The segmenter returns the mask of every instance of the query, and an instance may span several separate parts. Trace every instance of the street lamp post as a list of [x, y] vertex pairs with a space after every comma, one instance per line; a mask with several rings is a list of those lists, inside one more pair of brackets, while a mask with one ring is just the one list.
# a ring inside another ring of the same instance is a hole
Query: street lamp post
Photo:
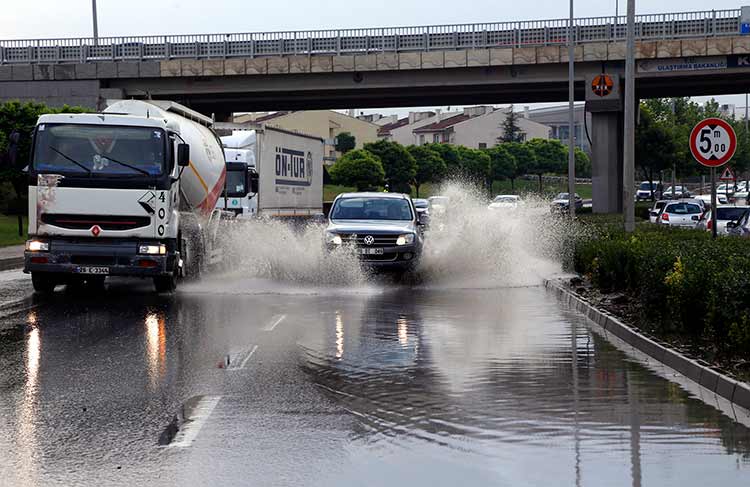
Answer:
[[625, 231], [631, 232], [635, 230], [634, 180], [634, 154], [635, 132], [635, 108], [634, 77], [635, 65], [634, 58], [635, 36], [635, 0], [627, 0], [627, 20], [625, 88], [623, 159], [623, 208], [625, 215]]
[[98, 46], [98, 26], [97, 11], [97, 7], [96, 0], [92, 0], [92, 6], [93, 28], [93, 32], [94, 44]]
[[568, 56], [569, 110], [568, 159], [568, 182], [569, 204], [569, 213], [571, 218], [575, 217], [575, 151], [575, 109], [574, 104], [575, 100], [574, 79], [574, 63], [575, 59], [574, 38], [574, 0], [570, 0], [570, 11], [568, 37]]

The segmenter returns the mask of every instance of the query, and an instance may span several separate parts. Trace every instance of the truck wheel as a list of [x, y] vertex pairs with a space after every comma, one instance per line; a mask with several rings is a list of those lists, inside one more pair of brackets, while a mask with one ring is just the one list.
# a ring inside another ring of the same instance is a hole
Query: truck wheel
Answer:
[[177, 284], [175, 275], [170, 275], [168, 276], [160, 276], [154, 277], [154, 284], [155, 288], [158, 293], [168, 293], [172, 292], [176, 290]]
[[52, 293], [57, 283], [55, 279], [50, 275], [46, 273], [36, 272], [32, 272], [32, 281], [33, 287], [36, 292], [47, 294]]
[[199, 240], [193, 236], [189, 236], [184, 240], [183, 257], [183, 267], [184, 265], [183, 275], [186, 279], [193, 280], [199, 279], [202, 271], [202, 250]]

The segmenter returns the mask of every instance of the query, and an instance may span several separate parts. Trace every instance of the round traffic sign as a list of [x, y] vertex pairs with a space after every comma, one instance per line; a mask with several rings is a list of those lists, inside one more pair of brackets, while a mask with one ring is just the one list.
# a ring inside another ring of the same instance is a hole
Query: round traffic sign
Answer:
[[718, 167], [723, 165], [729, 161], [735, 153], [736, 147], [736, 136], [732, 127], [724, 120], [717, 118], [708, 118], [699, 122], [693, 129], [690, 135], [689, 144], [691, 152], [696, 160], [702, 165], [710, 167]]
[[610, 94], [614, 86], [614, 82], [611, 76], [607, 74], [600, 74], [593, 78], [591, 86], [592, 90], [597, 96], [604, 97]]

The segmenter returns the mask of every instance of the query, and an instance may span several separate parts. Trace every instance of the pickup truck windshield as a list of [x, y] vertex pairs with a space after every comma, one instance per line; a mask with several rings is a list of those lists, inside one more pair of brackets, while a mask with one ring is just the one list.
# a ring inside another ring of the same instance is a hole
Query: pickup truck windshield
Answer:
[[156, 176], [163, 173], [166, 159], [165, 131], [156, 128], [140, 127], [71, 124], [42, 124], [37, 127], [33, 163], [34, 171], [45, 173], [78, 173], [90, 176], [122, 176], [145, 175]]
[[407, 221], [413, 218], [411, 207], [407, 200], [398, 198], [375, 198], [353, 197], [339, 199], [332, 210], [331, 219], [336, 220], [396, 220]]

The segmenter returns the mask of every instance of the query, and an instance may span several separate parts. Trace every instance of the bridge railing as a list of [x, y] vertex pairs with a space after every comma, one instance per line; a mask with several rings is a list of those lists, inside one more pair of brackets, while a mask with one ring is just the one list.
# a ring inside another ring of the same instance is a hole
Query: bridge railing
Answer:
[[[445, 25], [252, 33], [149, 36], [103, 37], [96, 42], [91, 38], [0, 40], [0, 64], [73, 63], [130, 60], [163, 60], [187, 58], [202, 59], [245, 57], [331, 54], [353, 54], [508, 47], [527, 47], [568, 44], [568, 19], [527, 21]], [[643, 40], [712, 37], [736, 35], [740, 34], [740, 9], [637, 15], [636, 20], [636, 39]], [[573, 33], [574, 43], [624, 41], [626, 30], [626, 17], [583, 17], [575, 20]]]

